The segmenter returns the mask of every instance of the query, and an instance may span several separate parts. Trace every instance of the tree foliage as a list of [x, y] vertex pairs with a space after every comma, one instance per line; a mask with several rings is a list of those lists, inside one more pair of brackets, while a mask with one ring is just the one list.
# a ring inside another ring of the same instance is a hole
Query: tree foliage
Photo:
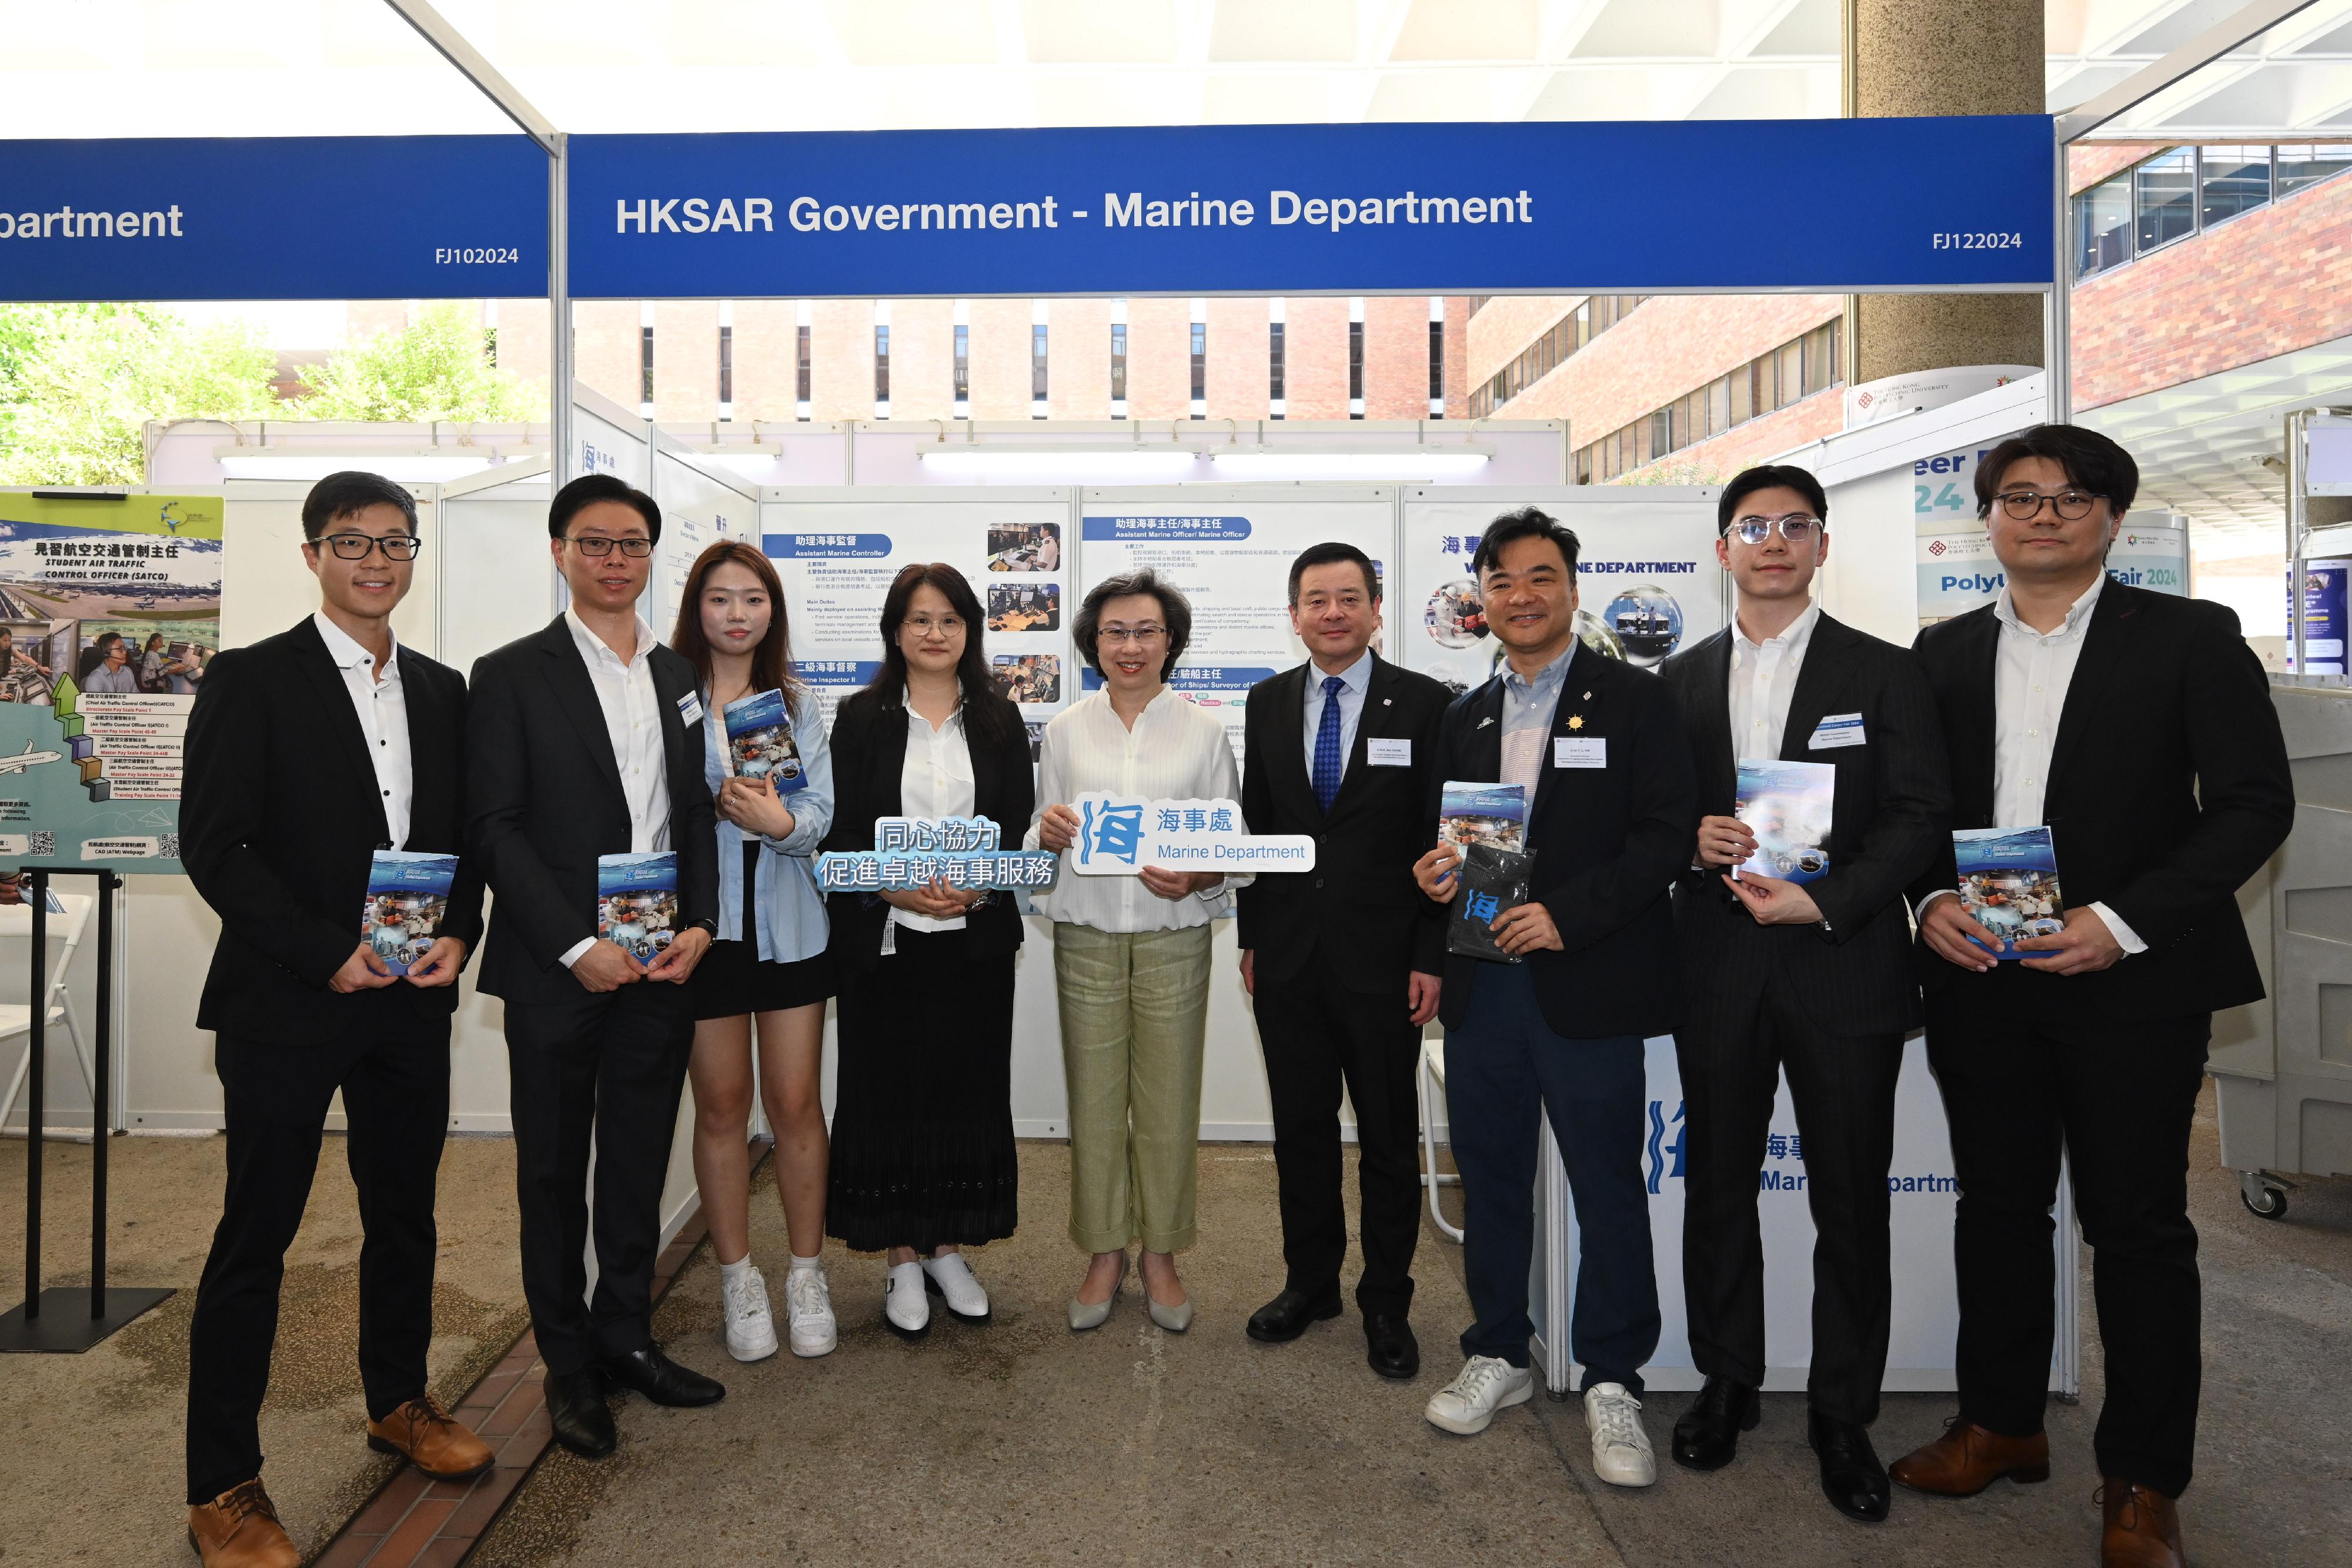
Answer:
[[277, 356], [255, 328], [240, 321], [196, 328], [168, 309], [148, 305], [89, 304], [82, 305], [0, 305], [0, 484], [136, 485], [145, 477], [143, 427], [147, 421], [188, 418], [247, 419], [275, 415], [280, 407], [271, 390]]
[[446, 300], [428, 304], [405, 329], [383, 332], [362, 344], [337, 351], [322, 365], [304, 373], [305, 393], [299, 405], [299, 417], [323, 420], [412, 422], [442, 420], [525, 422], [548, 416], [543, 391], [490, 363], [483, 332], [468, 302]]

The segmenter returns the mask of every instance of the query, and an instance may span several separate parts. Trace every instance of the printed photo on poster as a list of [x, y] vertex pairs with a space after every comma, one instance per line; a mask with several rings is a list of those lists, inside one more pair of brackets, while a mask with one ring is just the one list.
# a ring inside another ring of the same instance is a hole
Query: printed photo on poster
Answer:
[[998, 687], [1012, 701], [1024, 706], [1057, 704], [1061, 701], [1062, 661], [1056, 654], [994, 655], [992, 664]]
[[1055, 572], [1060, 569], [1062, 550], [1060, 523], [1040, 523], [990, 527], [987, 531], [987, 567], [991, 572]]
[[992, 583], [986, 585], [987, 628], [990, 632], [1014, 632], [1035, 631], [1058, 631], [1061, 627], [1061, 591], [1058, 583], [1030, 584]]

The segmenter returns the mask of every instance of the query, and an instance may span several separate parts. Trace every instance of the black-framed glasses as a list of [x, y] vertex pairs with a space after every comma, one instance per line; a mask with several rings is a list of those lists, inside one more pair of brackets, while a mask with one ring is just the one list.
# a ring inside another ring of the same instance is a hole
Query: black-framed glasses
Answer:
[[317, 546], [331, 549], [336, 559], [352, 561], [364, 560], [373, 550], [380, 549], [388, 560], [404, 562], [415, 559], [423, 541], [411, 534], [380, 537], [358, 533], [340, 533], [324, 536], [312, 542]]
[[1776, 528], [1786, 541], [1793, 546], [1802, 545], [1812, 538], [1822, 526], [1820, 519], [1806, 514], [1795, 513], [1775, 517], [1753, 515], [1737, 518], [1727, 530], [1749, 545], [1762, 545]]
[[2082, 519], [2090, 514], [2096, 500], [2105, 498], [2095, 493], [2069, 487], [2052, 496], [2023, 489], [2001, 493], [1997, 498], [2001, 509], [2010, 519], [2031, 522], [2039, 516], [2045, 503], [2050, 506], [2058, 518], [2070, 521]]
[[652, 554], [655, 547], [652, 539], [641, 536], [617, 538], [604, 536], [566, 536], [567, 541], [576, 546], [583, 555], [593, 558], [606, 558], [616, 546], [625, 556], [633, 559], [645, 559]]

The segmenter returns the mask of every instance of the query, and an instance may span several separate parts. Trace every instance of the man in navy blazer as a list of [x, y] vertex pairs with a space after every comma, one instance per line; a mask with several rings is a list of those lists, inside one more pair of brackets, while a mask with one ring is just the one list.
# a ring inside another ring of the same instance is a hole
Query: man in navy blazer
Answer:
[[[1644, 1038], [1669, 1032], [1677, 1021], [1680, 984], [1669, 889], [1691, 859], [1698, 800], [1674, 695], [1657, 677], [1581, 646], [1575, 632], [1577, 537], [1532, 507], [1496, 519], [1472, 557], [1488, 623], [1506, 652], [1507, 668], [1450, 706], [1441, 724], [1433, 780], [1516, 784], [1527, 789], [1532, 898], [1496, 914], [1489, 923], [1509, 962], [1449, 954], [1441, 994], [1453, 1145], [1465, 1191], [1465, 1279], [1476, 1322], [1463, 1336], [1464, 1372], [1429, 1402], [1428, 1419], [1444, 1429], [1474, 1434], [1532, 1393], [1528, 1301], [1540, 1113], [1548, 1113], [1567, 1165], [1580, 1238], [1572, 1354], [1586, 1368], [1583, 1404], [1598, 1475], [1615, 1485], [1651, 1485], [1655, 1461], [1640, 1420], [1641, 1368], [1655, 1348], [1661, 1328], [1642, 1154], [1647, 1127]], [[1459, 888], [1459, 856], [1442, 843], [1416, 862], [1415, 876], [1427, 894], [1451, 905]], [[1439, 800], [1433, 789], [1425, 810], [1433, 830]]]

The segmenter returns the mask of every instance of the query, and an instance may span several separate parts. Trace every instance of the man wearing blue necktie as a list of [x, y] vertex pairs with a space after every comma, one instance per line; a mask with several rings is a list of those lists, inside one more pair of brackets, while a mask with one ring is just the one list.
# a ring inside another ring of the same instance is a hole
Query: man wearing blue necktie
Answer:
[[1260, 1343], [1286, 1343], [1341, 1311], [1339, 1270], [1347, 1249], [1339, 1113], [1343, 1082], [1357, 1113], [1363, 1264], [1355, 1297], [1364, 1320], [1368, 1363], [1381, 1375], [1406, 1379], [1418, 1373], [1419, 1351], [1407, 1320], [1420, 1206], [1414, 1071], [1422, 1027], [1435, 1012], [1443, 956], [1442, 911], [1414, 884], [1412, 865], [1423, 838], [1436, 730], [1450, 694], [1438, 683], [1385, 662], [1370, 650], [1381, 610], [1378, 568], [1354, 546], [1325, 542], [1301, 552], [1289, 572], [1290, 619], [1310, 660], [1259, 684], [1249, 695], [1242, 806], [1252, 833], [1310, 834], [1318, 847], [1311, 872], [1262, 874], [1237, 894], [1243, 977], [1252, 992], [1268, 1072], [1284, 1239], [1286, 1287], [1250, 1319], [1246, 1333]]

